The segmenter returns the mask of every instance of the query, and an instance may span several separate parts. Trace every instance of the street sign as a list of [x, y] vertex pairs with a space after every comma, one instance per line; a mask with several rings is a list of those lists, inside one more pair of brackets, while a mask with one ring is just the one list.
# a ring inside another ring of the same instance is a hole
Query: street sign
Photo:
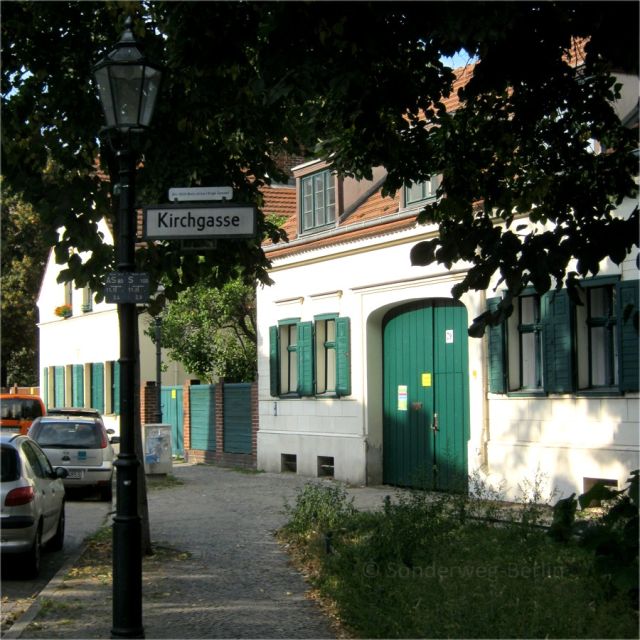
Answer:
[[146, 273], [128, 272], [112, 272], [107, 275], [104, 292], [106, 303], [145, 303], [149, 301], [149, 275]]
[[203, 201], [231, 200], [233, 196], [233, 191], [232, 187], [224, 186], [218, 187], [203, 187], [181, 188], [171, 188], [168, 193], [169, 195], [169, 200], [173, 202], [178, 201], [192, 201], [196, 202]]
[[226, 203], [195, 203], [190, 205], [180, 204], [149, 205], [144, 208], [144, 237], [148, 239], [168, 240], [201, 239], [209, 238], [214, 239], [235, 239], [250, 238], [256, 236], [256, 227], [257, 213], [256, 208], [251, 206], [242, 206]]

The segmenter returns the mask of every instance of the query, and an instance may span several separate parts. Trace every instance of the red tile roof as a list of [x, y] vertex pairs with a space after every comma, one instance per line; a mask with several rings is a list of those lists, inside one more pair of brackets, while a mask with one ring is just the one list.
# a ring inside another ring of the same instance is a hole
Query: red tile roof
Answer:
[[[379, 189], [370, 196], [334, 228], [323, 233], [311, 234], [298, 238], [298, 223], [296, 214], [295, 191], [293, 204], [286, 214], [288, 219], [283, 226], [287, 233], [289, 242], [274, 245], [268, 242], [263, 245], [270, 259], [331, 245], [399, 230], [416, 224], [415, 216], [395, 218], [391, 215], [400, 211], [400, 198], [398, 193], [394, 198], [382, 197]], [[455, 77], [450, 95], [442, 100], [448, 112], [454, 111], [461, 105], [457, 91], [467, 84], [473, 75], [476, 63], [470, 63], [454, 70]], [[584, 59], [584, 47], [587, 40], [574, 40], [571, 50], [566, 53], [565, 57], [570, 64], [579, 65]], [[381, 222], [377, 225], [368, 224], [377, 219]]]

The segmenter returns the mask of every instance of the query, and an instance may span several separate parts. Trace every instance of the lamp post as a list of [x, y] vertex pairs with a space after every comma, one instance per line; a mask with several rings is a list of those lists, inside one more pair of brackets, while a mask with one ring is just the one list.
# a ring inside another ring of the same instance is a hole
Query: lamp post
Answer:
[[[128, 16], [122, 36], [111, 52], [94, 66], [93, 71], [106, 121], [105, 132], [118, 161], [119, 199], [115, 245], [118, 273], [135, 272], [135, 240], [136, 232], [135, 187], [136, 155], [132, 148], [132, 136], [142, 132], [149, 126], [158, 93], [161, 75], [160, 68], [147, 60], [141, 53], [131, 30], [132, 20]], [[137, 327], [136, 304], [118, 303], [120, 343], [120, 423], [121, 437], [120, 452], [116, 463], [116, 514], [113, 521], [113, 615], [111, 636], [115, 638], [144, 638], [144, 631], [142, 620], [142, 569], [141, 524], [137, 501], [138, 485], [137, 475], [140, 462], [135, 453], [135, 373], [137, 356], [135, 338]]]
[[161, 371], [162, 359], [161, 346], [162, 324], [162, 317], [158, 314], [155, 318], [155, 332], [156, 354], [156, 392], [157, 394], [156, 399], [157, 403], [156, 412], [156, 423], [162, 423], [162, 388]]

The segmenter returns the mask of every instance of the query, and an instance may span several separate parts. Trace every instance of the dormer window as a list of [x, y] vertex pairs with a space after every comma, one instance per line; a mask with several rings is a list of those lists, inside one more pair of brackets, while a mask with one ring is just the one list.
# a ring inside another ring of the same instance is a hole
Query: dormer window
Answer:
[[300, 178], [300, 207], [301, 229], [303, 233], [335, 224], [336, 216], [336, 198], [335, 177], [329, 169]]
[[404, 192], [405, 206], [408, 207], [414, 204], [431, 199], [436, 197], [438, 187], [440, 180], [439, 176], [432, 176], [429, 180], [415, 183], [405, 186]]

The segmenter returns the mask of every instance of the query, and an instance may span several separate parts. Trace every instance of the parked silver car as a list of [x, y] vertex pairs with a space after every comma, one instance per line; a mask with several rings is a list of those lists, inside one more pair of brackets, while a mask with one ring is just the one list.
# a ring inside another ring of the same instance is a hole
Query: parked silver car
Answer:
[[112, 443], [118, 442], [119, 438], [109, 438], [114, 432], [106, 429], [100, 417], [58, 415], [39, 418], [34, 421], [29, 431], [29, 436], [41, 446], [53, 464], [67, 469], [68, 475], [64, 481], [66, 488], [83, 487], [95, 487], [100, 491], [101, 499], [107, 501], [112, 500], [112, 485], [114, 454]]
[[22, 556], [21, 571], [28, 577], [34, 577], [39, 573], [42, 546], [46, 543], [51, 550], [60, 550], [63, 546], [65, 527], [65, 493], [63, 479], [68, 472], [62, 468], [53, 469], [43, 450], [27, 436], [15, 434], [0, 435], [0, 448], [1, 454], [0, 467], [1, 481], [0, 532], [0, 547], [2, 554], [18, 554]]

